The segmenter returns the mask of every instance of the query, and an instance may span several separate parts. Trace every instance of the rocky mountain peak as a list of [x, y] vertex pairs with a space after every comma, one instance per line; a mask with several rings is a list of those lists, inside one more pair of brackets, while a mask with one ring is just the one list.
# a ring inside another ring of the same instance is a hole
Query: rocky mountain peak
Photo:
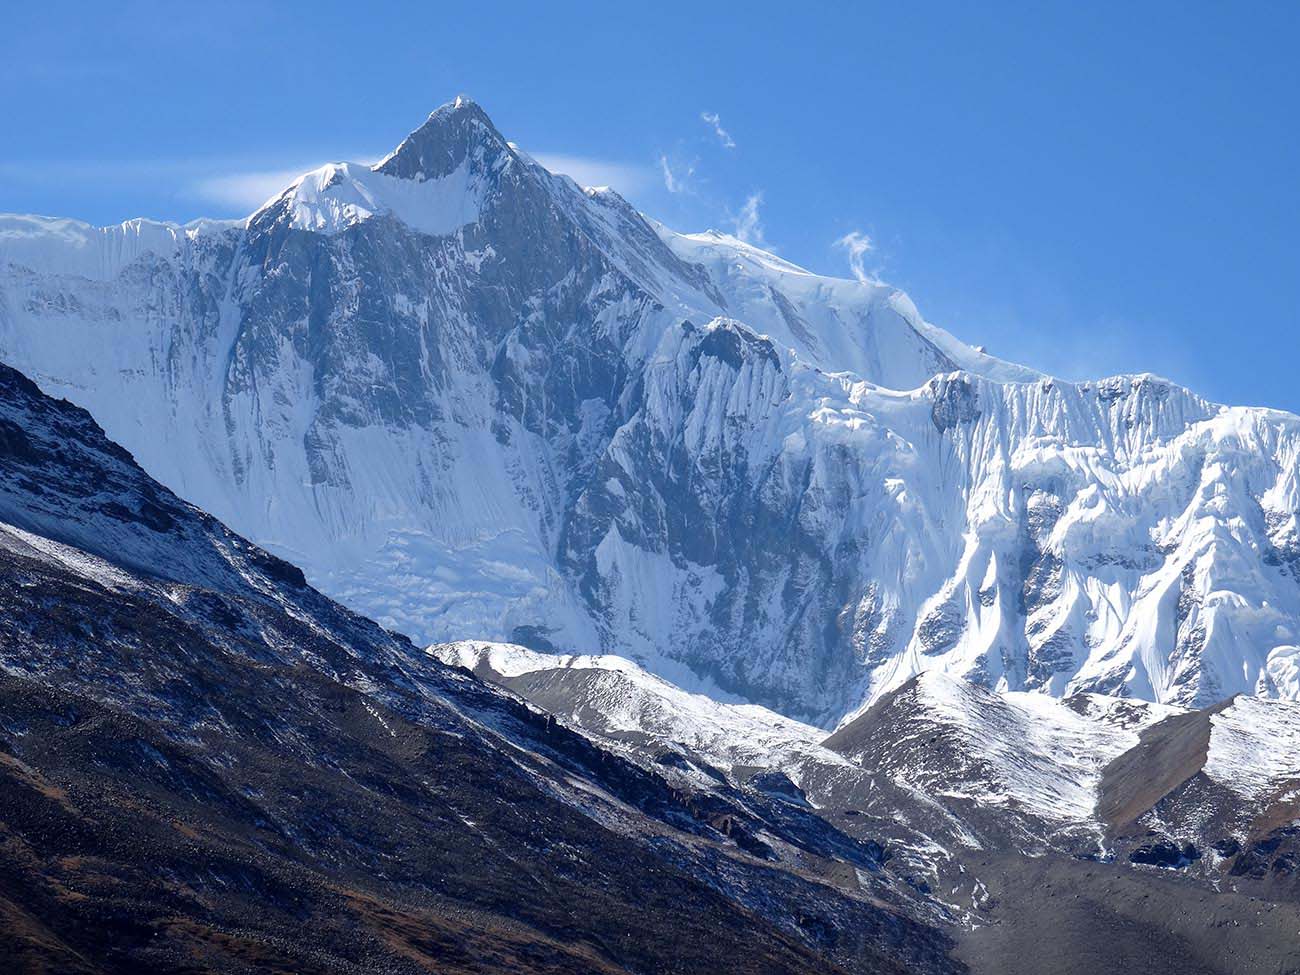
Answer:
[[461, 95], [433, 111], [424, 123], [405, 138], [391, 154], [373, 167], [375, 172], [394, 177], [421, 181], [441, 179], [455, 171], [480, 148], [488, 155], [495, 157], [511, 151], [506, 141], [479, 105], [467, 96]]

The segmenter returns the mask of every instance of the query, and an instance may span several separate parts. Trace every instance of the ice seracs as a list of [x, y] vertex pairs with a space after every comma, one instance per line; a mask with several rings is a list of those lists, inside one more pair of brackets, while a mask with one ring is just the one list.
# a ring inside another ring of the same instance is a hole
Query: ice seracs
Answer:
[[18, 214], [0, 214], [0, 266], [7, 265], [37, 272], [64, 275], [95, 281], [113, 281], [133, 264], [143, 259], [172, 257], [189, 242], [202, 235], [216, 235], [237, 228], [243, 221], [199, 219], [183, 225], [136, 218], [108, 227], [96, 227], [78, 220]]

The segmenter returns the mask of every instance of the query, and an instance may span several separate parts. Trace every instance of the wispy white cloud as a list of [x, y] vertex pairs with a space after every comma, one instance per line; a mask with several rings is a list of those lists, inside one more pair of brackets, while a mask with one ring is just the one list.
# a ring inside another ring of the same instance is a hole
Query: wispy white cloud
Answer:
[[599, 158], [559, 153], [530, 153], [532, 158], [551, 172], [566, 175], [582, 186], [607, 186], [623, 194], [635, 193], [653, 184], [655, 177], [653, 169], [649, 166], [613, 161]]
[[192, 190], [196, 196], [224, 207], [229, 207], [241, 212], [252, 212], [278, 195], [305, 173], [320, 167], [314, 166], [281, 169], [234, 172], [203, 177], [193, 181]]
[[659, 157], [659, 164], [665, 187], [669, 193], [676, 193], [681, 192], [683, 188], [680, 184], [677, 176], [674, 172], [666, 156], [662, 154]]
[[[269, 168], [252, 168], [232, 167], [228, 170], [206, 173], [192, 180], [188, 186], [195, 196], [221, 206], [233, 208], [236, 212], [251, 213], [277, 196], [304, 175], [337, 160], [322, 160], [298, 165]], [[373, 165], [378, 159], [368, 154], [348, 156], [348, 161], [363, 166]]]
[[695, 163], [683, 163], [670, 160], [667, 154], [661, 153], [658, 160], [663, 183], [668, 192], [675, 194], [692, 192], [692, 178], [695, 172]]
[[[325, 164], [325, 159], [294, 161], [293, 157], [273, 159], [270, 165], [243, 157], [161, 158], [129, 160], [47, 160], [22, 164], [0, 163], [0, 179], [36, 186], [57, 185], [71, 181], [92, 182], [101, 187], [134, 192], [145, 186], [167, 192], [170, 197], [212, 206], [219, 212], [204, 214], [216, 216], [245, 216], [281, 192], [300, 176]], [[370, 164], [366, 154], [344, 157]]]
[[864, 283], [880, 283], [876, 270], [867, 270], [866, 265], [866, 257], [876, 249], [869, 235], [855, 229], [835, 241], [834, 246], [845, 250], [851, 271], [857, 280]]
[[733, 138], [721, 124], [718, 113], [705, 111], [700, 114], [701, 120], [711, 127], [721, 144], [728, 149], [732, 149], [736, 148], [736, 144]]
[[[272, 199], [302, 175], [320, 167], [324, 162], [286, 168], [237, 170], [206, 175], [192, 182], [191, 187], [195, 195], [219, 205], [251, 211]], [[654, 175], [649, 167], [614, 162], [596, 158], [561, 153], [539, 153], [531, 157], [550, 171], [568, 176], [583, 186], [608, 186], [624, 193], [636, 192], [651, 183]], [[366, 158], [362, 163], [369, 165], [376, 160]]]
[[[69, 181], [95, 181], [98, 185], [131, 190], [147, 185], [167, 190], [175, 197], [191, 200], [210, 208], [204, 215], [219, 216], [245, 216], [279, 194], [301, 176], [333, 161], [347, 160], [370, 166], [378, 158], [371, 152], [339, 156], [311, 158], [276, 154], [260, 159], [247, 157], [163, 158], [128, 160], [45, 160], [22, 163], [0, 161], [0, 180], [14, 181], [29, 185], [57, 185]], [[564, 173], [583, 186], [610, 186], [623, 193], [634, 193], [654, 185], [657, 178], [656, 168], [570, 154], [542, 153], [532, 157], [552, 172]]]
[[766, 245], [759, 209], [763, 201], [763, 195], [761, 191], [752, 194], [747, 198], [739, 213], [734, 219], [734, 234], [741, 241], [762, 247]]

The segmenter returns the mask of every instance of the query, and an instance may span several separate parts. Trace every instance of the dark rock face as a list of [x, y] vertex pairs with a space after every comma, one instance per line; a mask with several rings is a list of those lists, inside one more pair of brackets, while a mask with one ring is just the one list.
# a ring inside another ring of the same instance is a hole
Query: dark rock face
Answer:
[[377, 166], [377, 171], [394, 177], [419, 181], [439, 179], [448, 175], [471, 159], [474, 147], [485, 140], [499, 139], [483, 110], [466, 97], [462, 96], [431, 115], [428, 121], [404, 140], [390, 156]]
[[[76, 547], [109, 552], [114, 561], [151, 575], [174, 579], [199, 579], [222, 590], [242, 584], [225, 551], [227, 547], [254, 550], [207, 516], [183, 502], [142, 473], [128, 452], [105, 437], [88, 413], [70, 403], [45, 397], [25, 376], [0, 363], [0, 396], [5, 450], [0, 462], [0, 519]], [[302, 575], [261, 551], [256, 558], [287, 581]]]
[[761, 771], [753, 776], [748, 783], [751, 787], [773, 796], [794, 802], [800, 805], [808, 805], [807, 797], [803, 790], [792, 781], [785, 773], [778, 770], [769, 769]]
[[1257, 880], [1266, 880], [1274, 887], [1289, 888], [1293, 891], [1300, 891], [1300, 824], [1293, 823], [1275, 830], [1251, 843], [1245, 849], [1236, 844], [1228, 851], [1220, 851], [1225, 856], [1234, 857], [1230, 872], [1233, 877], [1250, 877]]
[[1115, 830], [1125, 829], [1162, 801], [1200, 774], [1206, 760], [1210, 739], [1213, 710], [1177, 715], [1153, 726], [1142, 733], [1138, 746], [1115, 759], [1104, 771], [1097, 806], [1098, 818]]
[[930, 385], [933, 399], [931, 410], [932, 421], [937, 429], [942, 432], [950, 430], [964, 423], [969, 423], [979, 418], [980, 411], [976, 389], [967, 377], [945, 378], [933, 380]]
[[1133, 863], [1175, 869], [1186, 866], [1199, 859], [1201, 855], [1194, 845], [1189, 842], [1180, 844], [1174, 841], [1163, 839], [1152, 843], [1143, 844], [1129, 853], [1129, 860]]

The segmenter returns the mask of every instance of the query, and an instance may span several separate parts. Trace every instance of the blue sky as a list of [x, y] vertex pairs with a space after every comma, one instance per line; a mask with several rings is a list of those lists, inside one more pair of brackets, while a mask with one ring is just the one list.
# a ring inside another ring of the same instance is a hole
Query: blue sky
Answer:
[[47, 213], [105, 223], [139, 215], [178, 220], [245, 214], [269, 188], [327, 160], [381, 157], [438, 104], [464, 91], [479, 100], [509, 139], [581, 179], [612, 184], [647, 212], [680, 229], [738, 229], [817, 272], [873, 274], [908, 290], [928, 318], [991, 352], [1073, 378], [1140, 369], [1164, 374], [1221, 401], [1300, 409], [1296, 367], [1300, 309], [1300, 4], [1152, 3], [1134, 4], [702, 4], [614, 5], [526, 4], [244, 4], [54, 3], [10, 8], [0, 42], [0, 210]]

